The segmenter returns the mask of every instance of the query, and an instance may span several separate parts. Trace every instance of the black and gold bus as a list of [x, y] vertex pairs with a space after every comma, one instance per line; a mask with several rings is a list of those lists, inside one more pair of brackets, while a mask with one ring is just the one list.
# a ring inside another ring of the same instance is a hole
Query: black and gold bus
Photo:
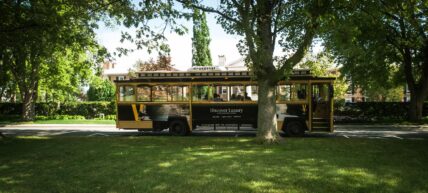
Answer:
[[[119, 80], [115, 81], [116, 86], [117, 112], [116, 127], [122, 129], [135, 129], [141, 131], [147, 130], [160, 131], [167, 128], [172, 135], [186, 135], [203, 125], [216, 127], [224, 125], [236, 125], [238, 129], [242, 126], [249, 126], [256, 128], [257, 124], [258, 98], [257, 92], [259, 88], [248, 71], [224, 71], [208, 67], [209, 68], [185, 71], [165, 72], [138, 72], [135, 77], [128, 80]], [[290, 136], [301, 136], [306, 131], [333, 131], [333, 85], [335, 78], [312, 76], [308, 70], [294, 70], [289, 80], [279, 82], [276, 91], [276, 107], [278, 124], [278, 130]]]

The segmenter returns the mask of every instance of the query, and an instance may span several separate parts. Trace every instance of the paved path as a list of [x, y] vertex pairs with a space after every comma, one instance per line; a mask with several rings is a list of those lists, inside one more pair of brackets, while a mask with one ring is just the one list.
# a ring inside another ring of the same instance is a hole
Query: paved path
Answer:
[[[144, 135], [149, 136], [164, 135], [168, 135], [168, 131], [164, 131], [156, 133], [152, 132], [140, 132], [133, 130], [120, 130], [114, 127], [116, 125], [80, 124], [25, 124], [21, 125], [8, 125], [0, 127], [0, 131], [6, 136], [133, 136]], [[428, 125], [417, 126], [413, 125], [336, 125], [334, 133], [308, 133], [306, 137], [332, 137], [355, 138], [380, 138], [403, 139], [428, 139]], [[215, 131], [209, 127], [202, 127], [192, 132], [192, 135], [199, 136], [255, 136], [255, 130], [250, 128], [242, 128], [240, 131], [236, 131], [236, 128], [219, 128]]]

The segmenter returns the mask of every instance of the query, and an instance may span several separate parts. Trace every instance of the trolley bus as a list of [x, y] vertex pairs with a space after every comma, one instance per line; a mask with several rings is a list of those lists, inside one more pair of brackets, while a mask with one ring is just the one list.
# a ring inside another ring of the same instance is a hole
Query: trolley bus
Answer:
[[[138, 72], [135, 77], [128, 80], [115, 80], [116, 89], [117, 110], [116, 127], [120, 129], [127, 129], [161, 131], [167, 129], [174, 135], [186, 135], [202, 126], [210, 126], [215, 128], [224, 125], [236, 125], [238, 130], [242, 126], [257, 127], [258, 97], [257, 93], [258, 89], [257, 82], [253, 80], [251, 73], [247, 71], [225, 71], [215, 67], [201, 67], [186, 71], [168, 71]], [[301, 136], [307, 131], [333, 131], [333, 86], [335, 78], [329, 77], [318, 77], [311, 75], [309, 70], [294, 70], [290, 79], [278, 82], [276, 93], [276, 106], [278, 126], [278, 131], [282, 131], [289, 136]]]

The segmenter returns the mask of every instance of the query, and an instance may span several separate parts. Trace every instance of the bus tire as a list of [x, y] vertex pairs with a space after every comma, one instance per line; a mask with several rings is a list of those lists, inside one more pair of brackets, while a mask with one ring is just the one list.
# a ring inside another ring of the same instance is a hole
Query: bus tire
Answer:
[[188, 127], [186, 123], [184, 121], [180, 120], [174, 120], [170, 122], [169, 127], [169, 133], [173, 135], [180, 136], [184, 136], [188, 134]]
[[300, 137], [304, 135], [305, 131], [304, 125], [299, 121], [292, 121], [288, 123], [287, 122], [284, 132], [287, 135], [285, 136], [296, 137]]

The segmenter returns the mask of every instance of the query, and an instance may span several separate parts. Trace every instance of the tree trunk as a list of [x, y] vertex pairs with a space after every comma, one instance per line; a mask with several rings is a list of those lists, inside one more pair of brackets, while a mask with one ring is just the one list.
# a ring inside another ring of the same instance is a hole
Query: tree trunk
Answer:
[[36, 96], [37, 94], [33, 91], [29, 90], [31, 91], [24, 91], [22, 95], [22, 110], [21, 119], [24, 121], [33, 121], [35, 117], [35, 106]]
[[257, 137], [257, 141], [261, 143], [275, 143], [279, 141], [280, 137], [277, 131], [276, 103], [275, 90], [276, 86], [270, 82], [272, 81], [266, 80], [259, 80], [258, 83], [259, 90], [258, 91], [258, 122]]
[[410, 106], [408, 114], [409, 118], [409, 120], [413, 122], [417, 122], [421, 120], [422, 119], [423, 107], [425, 97], [421, 96], [421, 94], [418, 94], [417, 91], [413, 91], [411, 90]]

